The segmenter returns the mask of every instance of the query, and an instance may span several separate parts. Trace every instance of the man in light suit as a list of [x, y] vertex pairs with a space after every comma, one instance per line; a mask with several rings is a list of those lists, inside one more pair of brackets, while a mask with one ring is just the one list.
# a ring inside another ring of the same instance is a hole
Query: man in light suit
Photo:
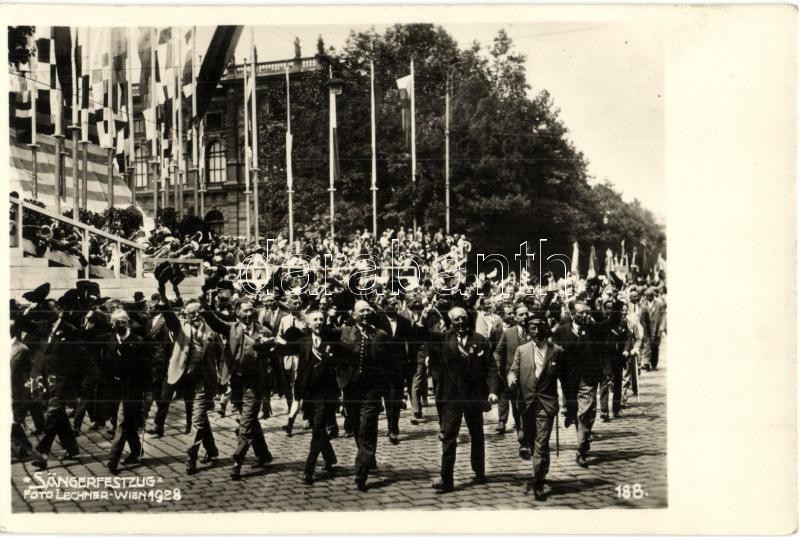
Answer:
[[661, 298], [656, 296], [656, 292], [653, 288], [649, 288], [644, 292], [645, 300], [644, 309], [646, 309], [649, 319], [646, 336], [649, 344], [649, 362], [645, 363], [646, 370], [657, 370], [659, 358], [659, 351], [661, 338], [666, 330], [666, 307], [665, 303]]
[[207, 414], [214, 406], [214, 396], [219, 384], [216, 369], [216, 358], [218, 350], [213, 332], [201, 315], [201, 302], [195, 299], [188, 300], [183, 308], [185, 320], [180, 320], [167, 304], [166, 298], [162, 292], [162, 301], [159, 308], [163, 316], [166, 326], [170, 331], [174, 340], [174, 346], [168, 365], [166, 382], [171, 385], [183, 384], [189, 391], [193, 399], [192, 412], [192, 423], [195, 433], [188, 441], [186, 471], [191, 475], [197, 471], [196, 463], [200, 445], [205, 448], [205, 456], [202, 462], [207, 463], [219, 456]]
[[[505, 381], [509, 366], [519, 345], [526, 343], [530, 339], [527, 331], [523, 325], [525, 320], [528, 316], [528, 307], [520, 303], [514, 310], [514, 319], [516, 324], [505, 329], [502, 334], [494, 351], [494, 357], [501, 382]], [[510, 407], [518, 440], [521, 448], [523, 447], [520, 428], [519, 413], [515, 401], [510, 401], [502, 395], [498, 407], [498, 424], [495, 431], [499, 434], [505, 433]], [[524, 450], [520, 450], [520, 455], [524, 456]]]
[[533, 447], [532, 463], [533, 467], [532, 481], [528, 486], [533, 489], [536, 500], [544, 500], [544, 481], [549, 469], [550, 460], [549, 440], [558, 410], [557, 382], [558, 378], [558, 362], [562, 349], [548, 340], [550, 331], [546, 318], [543, 314], [529, 316], [526, 325], [532, 340], [518, 347], [507, 377], [508, 389], [517, 402], [522, 424], [524, 448], [529, 451]]

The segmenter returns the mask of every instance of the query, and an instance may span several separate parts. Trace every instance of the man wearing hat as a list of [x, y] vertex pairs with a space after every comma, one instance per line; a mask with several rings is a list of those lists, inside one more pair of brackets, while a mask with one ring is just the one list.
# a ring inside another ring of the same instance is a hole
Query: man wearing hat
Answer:
[[516, 400], [522, 424], [523, 443], [528, 452], [533, 448], [532, 460], [533, 474], [530, 486], [533, 490], [536, 500], [544, 500], [544, 482], [550, 465], [549, 441], [558, 408], [557, 382], [558, 378], [558, 365], [562, 349], [548, 340], [551, 333], [544, 313], [538, 313], [528, 317], [525, 323], [531, 339], [517, 348], [507, 376], [508, 390]]
[[470, 432], [471, 466], [477, 483], [486, 482], [484, 450], [483, 413], [498, 401], [499, 381], [496, 364], [488, 340], [483, 336], [472, 331], [466, 309], [456, 307], [447, 312], [453, 327], [444, 333], [432, 334], [437, 341], [438, 352], [431, 354], [431, 360], [438, 361], [435, 365], [439, 371], [438, 402], [441, 408], [442, 452], [441, 477], [431, 485], [441, 493], [451, 492], [454, 487], [454, 468], [456, 460], [457, 441], [463, 417]]
[[32, 340], [37, 342], [36, 346], [37, 352], [32, 364], [31, 374], [32, 380], [41, 390], [46, 399], [46, 421], [42, 437], [35, 450], [44, 457], [32, 464], [42, 469], [46, 469], [47, 463], [45, 456], [50, 453], [53, 442], [58, 435], [59, 441], [66, 451], [63, 459], [76, 459], [78, 452], [78, 446], [66, 412], [66, 403], [73, 395], [74, 357], [83, 355], [80, 336], [77, 328], [63, 320], [55, 299], [44, 299], [36, 308], [38, 330]]

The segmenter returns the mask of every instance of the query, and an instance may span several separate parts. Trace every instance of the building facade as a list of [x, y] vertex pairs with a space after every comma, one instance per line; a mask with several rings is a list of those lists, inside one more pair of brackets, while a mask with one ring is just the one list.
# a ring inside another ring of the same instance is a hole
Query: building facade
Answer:
[[[243, 110], [244, 96], [244, 64], [232, 64], [227, 69], [216, 89], [216, 93], [203, 120], [204, 154], [197, 156], [204, 161], [203, 169], [205, 189], [199, 188], [195, 196], [195, 176], [192, 165], [191, 143], [185, 144], [183, 171], [180, 175], [182, 182], [176, 190], [171, 172], [166, 191], [160, 181], [158, 199], [158, 207], [174, 207], [180, 218], [187, 214], [201, 216], [215, 233], [237, 236], [246, 236], [246, 213]], [[320, 55], [312, 57], [297, 57], [287, 60], [256, 63], [256, 100], [262, 100], [269, 91], [285, 91], [286, 70], [292, 78], [323, 69], [327, 59]], [[150, 159], [150, 147], [145, 138], [145, 125], [137, 85], [133, 86], [135, 151], [135, 202], [150, 216], [153, 212], [153, 186], [148, 170]], [[184, 108], [184, 137], [190, 128], [188, 109]]]

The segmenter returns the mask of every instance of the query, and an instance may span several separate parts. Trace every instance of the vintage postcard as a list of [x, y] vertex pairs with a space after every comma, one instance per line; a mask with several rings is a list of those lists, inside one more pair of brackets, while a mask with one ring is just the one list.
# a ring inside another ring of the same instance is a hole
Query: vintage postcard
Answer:
[[5, 454], [1, 528], [6, 531], [152, 533], [786, 533], [797, 529], [795, 331], [796, 11], [789, 7], [350, 6], [158, 7], [61, 5], [0, 7], [8, 38], [0, 185], [10, 204], [6, 251], [9, 376], [2, 384]]

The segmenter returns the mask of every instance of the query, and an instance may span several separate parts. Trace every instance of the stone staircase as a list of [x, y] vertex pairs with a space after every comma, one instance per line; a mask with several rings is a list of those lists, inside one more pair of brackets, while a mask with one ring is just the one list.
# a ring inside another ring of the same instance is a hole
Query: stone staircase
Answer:
[[[82, 279], [80, 265], [76, 258], [62, 252], [47, 252], [44, 257], [34, 257], [27, 255], [23, 247], [9, 248], [10, 283], [10, 297], [22, 301], [22, 295], [48, 281], [51, 289], [49, 297], [58, 298], [68, 290], [74, 288], [77, 280]], [[100, 286], [101, 296], [115, 298], [125, 301], [132, 301], [135, 291], [142, 291], [148, 299], [152, 293], [157, 292], [157, 282], [151, 273], [141, 278], [120, 277], [119, 279], [109, 278], [90, 278]], [[203, 281], [201, 277], [187, 277], [180, 285], [181, 295], [187, 298], [200, 296]], [[173, 298], [171, 286], [167, 285], [168, 298]]]

